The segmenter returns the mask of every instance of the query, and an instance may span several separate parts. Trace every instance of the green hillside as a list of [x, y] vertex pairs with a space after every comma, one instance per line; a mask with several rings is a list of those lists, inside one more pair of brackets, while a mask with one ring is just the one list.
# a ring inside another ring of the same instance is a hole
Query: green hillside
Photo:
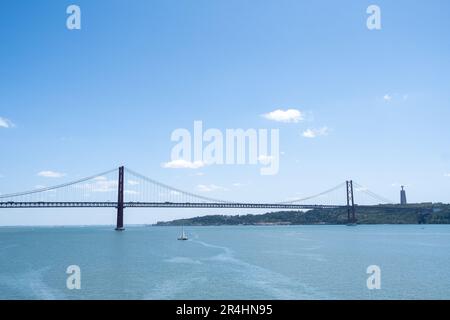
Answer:
[[[179, 225], [194, 226], [238, 225], [303, 225], [326, 224], [347, 224], [347, 210], [343, 208], [341, 209], [316, 209], [305, 212], [301, 211], [285, 211], [271, 212], [260, 215], [211, 215], [177, 220], [166, 222], [159, 222], [155, 225], [162, 226], [175, 226]], [[375, 207], [367, 208], [356, 208], [358, 224], [450, 224], [450, 205], [438, 204], [423, 204], [420, 208], [402, 209], [400, 210], [394, 206], [391, 208], [379, 208]]]

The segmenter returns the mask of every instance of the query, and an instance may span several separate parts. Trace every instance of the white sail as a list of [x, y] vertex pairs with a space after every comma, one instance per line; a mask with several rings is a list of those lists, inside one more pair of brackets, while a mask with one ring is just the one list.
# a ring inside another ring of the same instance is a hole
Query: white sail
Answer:
[[184, 230], [184, 226], [182, 226], [182, 231], [181, 236], [177, 239], [180, 240], [187, 240], [188, 238]]

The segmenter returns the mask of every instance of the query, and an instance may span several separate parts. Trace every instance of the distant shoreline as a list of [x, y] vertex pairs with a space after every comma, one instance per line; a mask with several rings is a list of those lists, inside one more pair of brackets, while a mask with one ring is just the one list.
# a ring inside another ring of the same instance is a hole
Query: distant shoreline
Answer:
[[[125, 228], [129, 227], [180, 226], [262, 226], [298, 226], [345, 225], [348, 223], [347, 216], [347, 210], [344, 208], [336, 209], [315, 209], [308, 211], [284, 211], [272, 212], [256, 215], [211, 215], [168, 221], [161, 221], [154, 224], [125, 224]], [[395, 208], [357, 208], [356, 215], [358, 225], [415, 225], [419, 224], [430, 225], [441, 225], [450, 224], [450, 204], [432, 204], [419, 208], [412, 208], [408, 210], [396, 211]], [[73, 228], [102, 227], [114, 229], [115, 225], [110, 224], [94, 225], [10, 225], [0, 226], [0, 228]]]
[[[185, 224], [186, 227], [262, 227], [260, 228], [269, 227], [279, 227], [316, 226], [318, 227], [323, 226], [347, 226], [347, 224], [316, 223], [318, 224], [212, 224], [208, 225], [194, 224]], [[115, 227], [114, 225], [11, 225], [9, 226], [0, 226], [0, 230], [3, 229], [27, 228], [46, 229], [92, 228], [109, 228], [114, 231]], [[125, 230], [128, 228], [150, 228], [161, 227], [165, 228], [170, 227], [179, 227], [182, 225], [167, 223], [161, 224], [155, 223], [157, 224], [141, 224], [125, 225]], [[385, 225], [387, 226], [392, 225], [420, 225], [424, 226], [429, 225], [450, 225], [450, 223], [428, 223], [424, 224], [414, 223], [357, 223], [357, 225], [362, 226]]]
[[[308, 211], [283, 211], [273, 212], [257, 215], [212, 215], [196, 217], [156, 223], [155, 226], [229, 226], [233, 225], [240, 226], [272, 226], [305, 225], [344, 225], [348, 224], [347, 210], [344, 208], [335, 208], [333, 209], [315, 209]], [[433, 204], [420, 208], [413, 208], [399, 211], [394, 208], [357, 208], [357, 224], [364, 225], [397, 225], [406, 224], [410, 225], [423, 224], [450, 224], [450, 205], [446, 204]]]

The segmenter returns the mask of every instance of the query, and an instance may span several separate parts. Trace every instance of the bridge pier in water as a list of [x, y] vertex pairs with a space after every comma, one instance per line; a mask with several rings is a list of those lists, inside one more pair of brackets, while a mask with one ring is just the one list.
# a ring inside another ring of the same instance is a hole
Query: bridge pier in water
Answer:
[[118, 193], [117, 212], [117, 216], [116, 231], [123, 231], [125, 230], [123, 222], [124, 202], [124, 168], [122, 165], [119, 169], [118, 186]]
[[346, 181], [347, 199], [347, 205], [348, 223], [349, 225], [353, 225], [357, 222], [355, 209], [354, 198], [353, 186], [353, 182], [351, 179], [350, 181]]

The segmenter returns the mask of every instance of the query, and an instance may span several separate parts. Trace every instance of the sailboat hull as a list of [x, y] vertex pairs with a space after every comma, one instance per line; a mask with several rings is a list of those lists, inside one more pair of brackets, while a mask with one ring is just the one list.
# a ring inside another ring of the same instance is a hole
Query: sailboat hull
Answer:
[[182, 240], [183, 241], [188, 240], [188, 238], [184, 230], [184, 227], [182, 227], [182, 232], [179, 238], [178, 239], [178, 240]]

